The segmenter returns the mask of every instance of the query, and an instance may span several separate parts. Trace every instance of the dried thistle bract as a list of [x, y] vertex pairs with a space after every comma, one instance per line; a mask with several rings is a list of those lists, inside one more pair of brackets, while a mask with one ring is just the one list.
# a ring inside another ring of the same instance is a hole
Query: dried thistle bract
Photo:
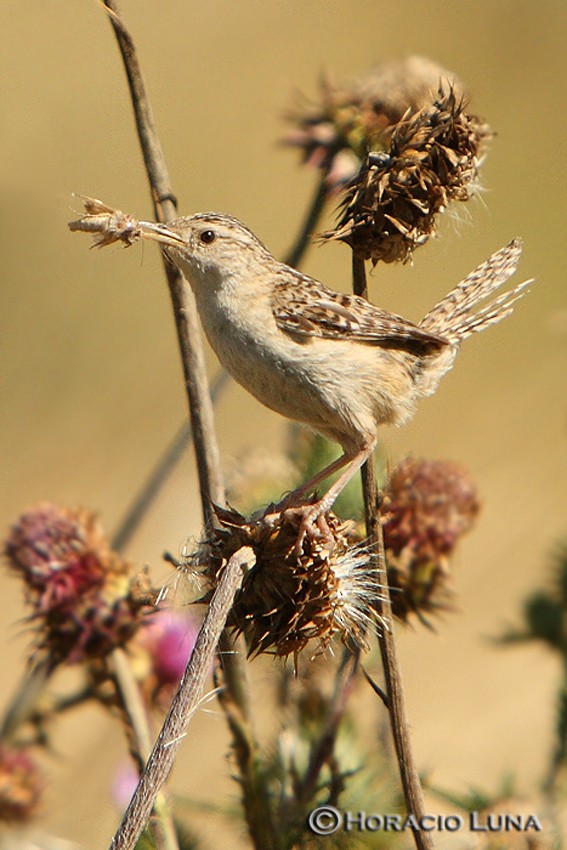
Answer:
[[207, 566], [207, 573], [213, 585], [232, 554], [245, 544], [251, 546], [256, 556], [256, 564], [248, 573], [237, 596], [229, 623], [245, 635], [250, 655], [268, 652], [281, 656], [296, 655], [311, 641], [316, 640], [318, 649], [325, 648], [335, 635], [359, 645], [366, 645], [365, 632], [376, 625], [374, 607], [380, 594], [377, 572], [369, 552], [354, 541], [351, 523], [344, 523], [335, 515], [329, 512], [325, 517], [333, 543], [322, 543], [312, 536], [305, 537], [302, 554], [298, 556], [295, 550], [301, 518], [295, 513], [285, 510], [269, 513], [258, 519], [247, 520], [238, 513], [217, 508], [219, 527], [211, 531], [193, 560]]
[[388, 262], [408, 260], [416, 247], [423, 244], [436, 231], [436, 218], [451, 201], [467, 201], [478, 186], [479, 166], [488, 140], [492, 134], [487, 124], [465, 111], [465, 104], [452, 87], [446, 91], [440, 87], [437, 99], [415, 112], [409, 111], [391, 130], [390, 144], [383, 152], [370, 152], [359, 172], [347, 187], [340, 218], [335, 229], [324, 234], [324, 238], [344, 241], [363, 259]]
[[300, 97], [296, 106], [284, 116], [295, 126], [282, 141], [303, 151], [303, 161], [325, 172], [327, 184], [333, 189], [339, 188], [355, 176], [370, 152], [387, 151], [390, 145], [390, 128], [399, 122], [408, 111], [415, 112], [432, 103], [440, 84], [450, 85], [459, 95], [463, 94], [461, 85], [453, 74], [425, 57], [412, 56], [405, 59], [384, 63], [359, 78], [341, 83], [335, 82], [328, 73], [321, 80], [319, 102], [310, 102], [306, 97]]

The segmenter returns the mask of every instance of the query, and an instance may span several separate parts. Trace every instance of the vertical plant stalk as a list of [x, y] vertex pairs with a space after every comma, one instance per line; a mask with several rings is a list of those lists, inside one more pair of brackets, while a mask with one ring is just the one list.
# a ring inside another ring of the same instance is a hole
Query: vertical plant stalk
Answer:
[[202, 624], [190, 659], [159, 735], [142, 774], [136, 790], [108, 850], [132, 850], [136, 843], [150, 815], [157, 795], [172, 769], [178, 749], [185, 734], [192, 716], [199, 705], [220, 638], [233, 604], [235, 595], [242, 583], [245, 569], [253, 565], [255, 558], [251, 547], [242, 547], [232, 556], [224, 569]]
[[[378, 638], [382, 660], [391, 728], [407, 811], [419, 820], [425, 813], [422, 788], [413, 757], [408, 723], [406, 715], [401, 669], [398, 660], [394, 634], [388, 583], [383, 533], [380, 517], [380, 506], [374, 464], [372, 460], [365, 464], [362, 470], [362, 479], [367, 537], [374, 547], [382, 594], [378, 610], [385, 624]], [[353, 253], [352, 267], [353, 277], [353, 290], [355, 294], [367, 298], [367, 286], [364, 260]], [[434, 846], [429, 833], [415, 830], [413, 836], [417, 850], [431, 850]]]
[[[184, 285], [182, 275], [163, 256], [165, 272], [169, 287], [182, 362], [196, 457], [204, 522], [208, 525], [214, 522], [214, 504], [225, 504], [225, 496], [214, 424], [213, 410], [208, 385], [195, 301], [190, 288]], [[167, 222], [176, 216], [176, 204], [162, 149], [158, 138], [133, 39], [121, 20], [116, 0], [104, 0], [118, 43], [127, 76], [137, 128], [157, 220]], [[237, 754], [244, 742], [252, 749], [256, 763], [261, 762], [247, 695], [247, 685], [243, 658], [226, 632], [222, 638], [226, 649], [223, 653], [224, 687], [231, 690], [231, 698], [239, 710], [242, 721], [238, 727], [227, 717], [234, 738], [233, 745]], [[241, 776], [244, 807], [247, 812], [251, 809], [248, 799], [253, 792], [245, 774]], [[250, 834], [254, 838], [254, 832], [249, 822]], [[257, 817], [263, 816], [253, 809]]]
[[236, 663], [226, 663], [231, 656], [234, 660], [235, 645], [226, 633], [221, 638], [217, 669], [214, 678], [219, 690], [219, 700], [226, 716], [233, 738], [233, 752], [238, 766], [239, 780], [242, 787], [242, 798], [245, 818], [253, 847], [257, 850], [278, 850], [281, 846], [280, 834], [274, 823], [269, 795], [269, 786], [264, 764], [252, 732], [253, 728], [250, 715], [249, 694], [246, 685], [246, 672], [242, 660], [244, 652], [236, 656]]
[[294, 267], [298, 266], [308, 246], [312, 235], [320, 219], [328, 194], [328, 189], [326, 181], [327, 171], [323, 172], [317, 185], [310, 207], [308, 209], [295, 242], [284, 259], [285, 263]]
[[[141, 774], [151, 752], [151, 736], [147, 710], [127, 655], [122, 648], [116, 648], [111, 655], [116, 690], [119, 696], [126, 723], [131, 733], [131, 753], [137, 762], [138, 772]], [[156, 794], [153, 807], [156, 816], [152, 824], [154, 838], [157, 850], [178, 850], [179, 846], [174, 822], [167, 796], [164, 790]]]
[[[214, 426], [213, 408], [210, 396], [194, 298], [179, 272], [162, 254], [163, 263], [171, 298], [182, 362], [185, 386], [189, 403], [189, 411], [194, 441], [203, 514], [206, 524], [214, 522], [213, 503], [223, 504], [225, 499], [220, 463], [220, 458]], [[117, 3], [113, 0], [104, 0], [117, 40], [126, 72], [138, 133], [156, 216], [159, 221], [171, 221], [177, 215], [176, 202], [144, 82], [133, 39], [121, 20]]]
[[308, 765], [305, 776], [298, 789], [297, 794], [301, 803], [305, 805], [310, 803], [317, 791], [320, 775], [324, 765], [328, 763], [333, 754], [340, 726], [345, 714], [359, 665], [359, 651], [345, 647], [340, 665], [337, 671], [334, 690], [321, 733], [311, 751]]

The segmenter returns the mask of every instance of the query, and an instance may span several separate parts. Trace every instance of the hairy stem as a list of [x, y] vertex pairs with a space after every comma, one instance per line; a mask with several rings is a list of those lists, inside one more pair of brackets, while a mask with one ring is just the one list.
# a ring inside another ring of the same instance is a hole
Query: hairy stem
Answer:
[[[214, 521], [213, 503], [223, 504], [225, 499], [214, 421], [196, 310], [192, 293], [175, 267], [162, 255], [171, 298], [182, 362], [196, 457], [203, 514], [206, 525]], [[151, 191], [156, 219], [168, 222], [177, 216], [176, 203], [163, 153], [156, 130], [152, 112], [133, 40], [121, 19], [116, 0], [105, 0], [122, 57], [128, 81], [138, 134]]]
[[[150, 755], [152, 739], [147, 709], [142, 697], [128, 657], [122, 648], [116, 648], [111, 655], [113, 674], [125, 719], [131, 734], [131, 753], [137, 763], [138, 771], [141, 773]], [[178, 850], [179, 846], [175, 827], [166, 795], [162, 792], [158, 792], [152, 804], [156, 816], [153, 822], [153, 835], [157, 850]]]
[[[164, 255], [164, 265], [170, 293], [181, 356], [197, 465], [204, 522], [206, 526], [214, 523], [214, 503], [222, 505], [226, 502], [215, 430], [212, 404], [208, 386], [195, 302], [190, 288], [183, 285], [182, 276], [171, 263], [166, 262]], [[156, 218], [161, 221], [170, 221], [176, 214], [176, 206], [164, 157], [159, 141], [133, 40], [120, 19], [116, 0], [104, 0], [119, 45], [127, 76], [138, 133], [151, 190]], [[223, 639], [226, 647], [230, 646], [230, 651], [223, 652], [223, 663], [225, 670], [225, 689], [230, 690], [231, 700], [237, 707], [241, 715], [246, 737], [254, 751], [256, 762], [260, 758], [247, 699], [247, 689], [242, 662], [229, 636], [225, 634]], [[235, 752], [238, 748], [239, 740], [228, 712], [227, 719], [233, 732]], [[247, 794], [247, 786], [243, 781], [243, 795]]]
[[[378, 611], [385, 625], [378, 638], [382, 660], [391, 728], [407, 811], [418, 819], [424, 815], [424, 800], [420, 781], [413, 757], [408, 723], [406, 715], [402, 677], [395, 641], [387, 574], [383, 534], [380, 518], [380, 506], [374, 464], [369, 460], [362, 469], [363, 494], [367, 535], [374, 548], [382, 593]], [[367, 285], [364, 261], [353, 252], [353, 291], [362, 297], [367, 297]], [[415, 830], [413, 836], [417, 850], [432, 850], [433, 846], [429, 833]]]
[[202, 624], [190, 659], [159, 735], [142, 774], [136, 790], [108, 850], [132, 850], [136, 843], [148, 819], [159, 791], [172, 769], [178, 749], [185, 734], [192, 716], [199, 705], [219, 640], [234, 600], [234, 596], [242, 583], [245, 568], [252, 566], [254, 562], [254, 552], [248, 547], [242, 547], [230, 559], [223, 571]]

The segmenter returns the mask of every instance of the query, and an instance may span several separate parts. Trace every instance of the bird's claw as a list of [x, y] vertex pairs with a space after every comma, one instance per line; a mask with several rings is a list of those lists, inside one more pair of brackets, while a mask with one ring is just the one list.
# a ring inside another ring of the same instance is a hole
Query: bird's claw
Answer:
[[299, 558], [304, 554], [303, 548], [306, 538], [316, 542], [319, 545], [328, 543], [330, 550], [334, 545], [334, 538], [326, 518], [326, 513], [325, 506], [320, 503], [286, 508], [284, 514], [286, 519], [291, 519], [300, 517], [300, 522], [297, 539], [294, 548], [295, 555]]

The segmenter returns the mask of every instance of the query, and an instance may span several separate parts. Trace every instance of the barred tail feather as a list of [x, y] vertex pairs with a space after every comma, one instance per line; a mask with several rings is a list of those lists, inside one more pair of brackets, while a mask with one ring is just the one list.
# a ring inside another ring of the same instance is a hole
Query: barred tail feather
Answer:
[[459, 342], [474, 333], [479, 332], [509, 316], [513, 311], [513, 305], [525, 294], [527, 286], [533, 283], [533, 278], [524, 282], [511, 291], [489, 303], [483, 310], [463, 318], [457, 326], [451, 327], [445, 335], [450, 341]]
[[525, 281], [512, 290], [502, 294], [474, 313], [472, 309], [496, 290], [513, 274], [516, 269], [522, 248], [521, 239], [514, 239], [506, 246], [495, 253], [470, 274], [427, 314], [420, 324], [423, 329], [430, 333], [438, 334], [453, 343], [457, 344], [473, 333], [478, 332], [500, 321], [510, 314], [516, 301], [523, 296], [526, 288], [532, 281]]

